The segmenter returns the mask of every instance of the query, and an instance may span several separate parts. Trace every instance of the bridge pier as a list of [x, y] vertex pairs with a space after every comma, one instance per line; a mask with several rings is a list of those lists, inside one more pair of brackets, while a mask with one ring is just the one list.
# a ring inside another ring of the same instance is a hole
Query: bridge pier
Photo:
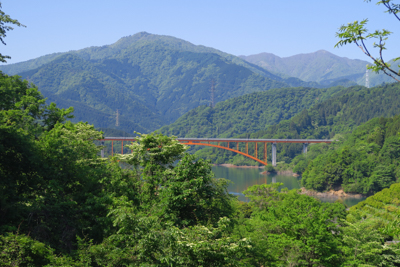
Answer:
[[[276, 143], [294, 143], [303, 144], [302, 153], [307, 154], [308, 144], [319, 143], [330, 143], [334, 140], [320, 139], [236, 139], [206, 138], [179, 138], [177, 139], [181, 144], [192, 145], [197, 145], [215, 147], [231, 151], [252, 159], [264, 165], [267, 165], [267, 143], [271, 143], [272, 147], [272, 166], [276, 167], [277, 163], [277, 152]], [[123, 154], [123, 141], [138, 141], [133, 137], [105, 137], [104, 139], [100, 139], [103, 148], [101, 151], [101, 157], [104, 157], [105, 151], [104, 145], [104, 141], [111, 141], [111, 151], [110, 155], [113, 156], [114, 151], [113, 146], [113, 141], [121, 141], [121, 154]], [[264, 143], [264, 159], [258, 159], [258, 143]], [[248, 147], [249, 147], [248, 143], [254, 143], [254, 148], [255, 156], [249, 155]], [[245, 152], [240, 151], [239, 143], [245, 143]], [[236, 142], [236, 149], [230, 147], [230, 142]], [[227, 146], [221, 146], [219, 142], [227, 143]], [[218, 143], [218, 145], [210, 144], [212, 143]]]
[[276, 143], [272, 143], [272, 166], [274, 166], [275, 168], [276, 164]]
[[307, 151], [308, 143], [303, 143], [303, 146], [302, 153], [307, 154]]

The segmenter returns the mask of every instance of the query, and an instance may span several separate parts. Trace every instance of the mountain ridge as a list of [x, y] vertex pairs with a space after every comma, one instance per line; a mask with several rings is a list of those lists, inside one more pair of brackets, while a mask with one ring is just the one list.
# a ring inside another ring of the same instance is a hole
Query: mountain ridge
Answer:
[[[122, 38], [114, 44], [100, 47], [91, 47], [65, 53], [48, 55], [35, 61], [29, 61], [26, 66], [20, 65], [13, 70], [26, 69], [18, 73], [22, 78], [34, 83], [43, 91], [45, 98], [51, 96], [61, 108], [72, 101], [78, 107], [75, 112], [80, 119], [85, 110], [94, 109], [99, 111], [97, 116], [95, 112], [89, 112], [88, 123], [96, 122], [98, 128], [109, 128], [114, 127], [111, 119], [118, 109], [121, 118], [125, 118], [131, 122], [123, 125], [118, 129], [128, 132], [141, 131], [149, 132], [174, 121], [186, 112], [200, 105], [208, 104], [210, 97], [210, 81], [215, 79], [216, 87], [215, 98], [216, 102], [249, 93], [294, 85], [318, 85], [314, 83], [307, 83], [295, 78], [283, 79], [259, 67], [228, 54], [209, 48], [201, 46], [196, 46], [186, 41], [173, 37], [153, 35], [146, 33], [140, 33], [135, 35]], [[239, 65], [232, 61], [231, 57], [242, 64]], [[100, 115], [108, 117], [102, 121]]]
[[[68, 103], [75, 103], [77, 117], [82, 118], [85, 110], [89, 110], [87, 119], [89, 123], [96, 122], [96, 128], [114, 128], [111, 118], [115, 118], [118, 109], [120, 116], [130, 122], [117, 128], [127, 132], [140, 131], [149, 132], [171, 123], [190, 110], [199, 106], [209, 104], [211, 80], [215, 82], [215, 101], [218, 102], [254, 92], [265, 91], [274, 88], [297, 87], [322, 87], [316, 82], [307, 82], [295, 77], [282, 77], [252, 63], [213, 48], [193, 44], [187, 41], [171, 36], [156, 35], [145, 32], [120, 38], [117, 42], [109, 45], [89, 47], [74, 51], [46, 55], [35, 60], [0, 67], [4, 71], [19, 71], [19, 75], [38, 86], [49, 99], [53, 99], [64, 109]], [[336, 85], [353, 85], [348, 79], [330, 80]], [[317, 53], [327, 54], [323, 50]], [[339, 58], [332, 53], [331, 57]]]
[[[334, 81], [346, 78], [351, 78], [352, 81], [356, 81], [358, 78], [362, 77], [365, 72], [366, 66], [370, 62], [356, 59], [349, 59], [345, 57], [340, 57], [325, 50], [319, 50], [312, 53], [304, 53], [286, 57], [280, 57], [270, 53], [262, 53], [246, 56], [239, 56], [241, 58], [266, 69], [270, 71], [274, 71], [284, 77], [289, 76], [296, 77], [305, 81], [314, 81], [326, 85]], [[357, 77], [351, 77], [355, 75]]]

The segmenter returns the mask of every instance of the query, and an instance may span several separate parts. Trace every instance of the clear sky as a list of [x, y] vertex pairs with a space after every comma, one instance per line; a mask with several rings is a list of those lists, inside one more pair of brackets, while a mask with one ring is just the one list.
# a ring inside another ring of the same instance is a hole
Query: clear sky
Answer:
[[304, 53], [309, 53], [323, 49], [340, 56], [356, 59], [369, 60], [354, 44], [339, 48], [333, 48], [338, 40], [334, 35], [341, 24], [369, 18], [368, 29], [373, 30], [384, 28], [394, 32], [387, 42], [386, 58], [390, 59], [399, 56], [398, 51], [400, 44], [400, 24], [393, 16], [386, 13], [384, 6], [377, 6], [374, 1], [367, 3], [362, 0], [337, 0], [333, 1], [323, 0], [244, 0], [240, 1], [232, 0], [88, 0], [2, 0], [2, 10], [28, 27], [24, 28], [17, 27], [12, 31], [8, 32], [5, 40], [7, 45], [0, 45], [1, 53], [13, 57], [7, 63], [14, 63], [24, 61], [48, 54], [80, 49], [91, 46], [100, 46], [114, 43], [121, 37], [144, 31], [154, 34], [168, 35], [183, 39], [197, 45], [209, 46], [234, 55], [248, 55], [267, 52], [283, 57]]

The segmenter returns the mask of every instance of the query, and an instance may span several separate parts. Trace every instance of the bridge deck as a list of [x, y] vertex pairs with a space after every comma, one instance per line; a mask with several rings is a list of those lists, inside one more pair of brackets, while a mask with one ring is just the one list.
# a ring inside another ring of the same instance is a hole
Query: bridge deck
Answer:
[[[274, 143], [326, 143], [330, 143], [336, 140], [320, 139], [237, 139], [231, 138], [233, 139], [227, 138], [177, 138], [178, 141], [189, 142], [251, 142]], [[104, 139], [98, 140], [101, 141], [135, 141], [137, 140], [133, 137], [105, 137]]]
[[[276, 143], [303, 143], [303, 153], [307, 153], [307, 148], [308, 144], [315, 143], [330, 143], [335, 140], [321, 139], [256, 139], [214, 138], [176, 138], [180, 143], [188, 145], [197, 145], [213, 147], [219, 148], [227, 150], [243, 155], [256, 161], [264, 165], [267, 165], [267, 143], [272, 143], [272, 165], [276, 167]], [[106, 137], [98, 141], [111, 141], [111, 152], [112, 156], [114, 152], [113, 145], [113, 141], [121, 141], [121, 152], [123, 155], [123, 141], [130, 141], [132, 142], [137, 140], [133, 137]], [[263, 160], [258, 157], [258, 143], [263, 143], [264, 148], [263, 155]], [[254, 156], [249, 154], [249, 143], [253, 143], [254, 147]], [[245, 143], [245, 152], [240, 150], [239, 143]], [[236, 143], [236, 149], [231, 147], [231, 143]], [[100, 156], [104, 157], [104, 151], [103, 149]], [[226, 143], [226, 146], [222, 146], [221, 143]]]

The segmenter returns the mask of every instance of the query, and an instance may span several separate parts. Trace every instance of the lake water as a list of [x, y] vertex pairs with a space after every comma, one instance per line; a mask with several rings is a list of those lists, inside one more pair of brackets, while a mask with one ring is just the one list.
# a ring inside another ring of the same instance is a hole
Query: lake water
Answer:
[[[232, 168], [220, 166], [213, 166], [212, 169], [214, 173], [216, 178], [226, 178], [232, 182], [228, 188], [229, 192], [233, 194], [238, 196], [240, 201], [250, 201], [241, 193], [249, 187], [253, 185], [259, 184], [284, 183], [283, 187], [287, 187], [289, 190], [294, 189], [298, 189], [301, 187], [301, 183], [300, 179], [291, 175], [287, 175], [269, 174], [268, 175], [260, 174], [263, 170], [258, 168]], [[343, 200], [344, 204], [350, 207], [365, 199], [365, 198], [347, 198]], [[332, 202], [336, 199], [327, 198], [325, 199], [320, 200], [326, 202]]]

